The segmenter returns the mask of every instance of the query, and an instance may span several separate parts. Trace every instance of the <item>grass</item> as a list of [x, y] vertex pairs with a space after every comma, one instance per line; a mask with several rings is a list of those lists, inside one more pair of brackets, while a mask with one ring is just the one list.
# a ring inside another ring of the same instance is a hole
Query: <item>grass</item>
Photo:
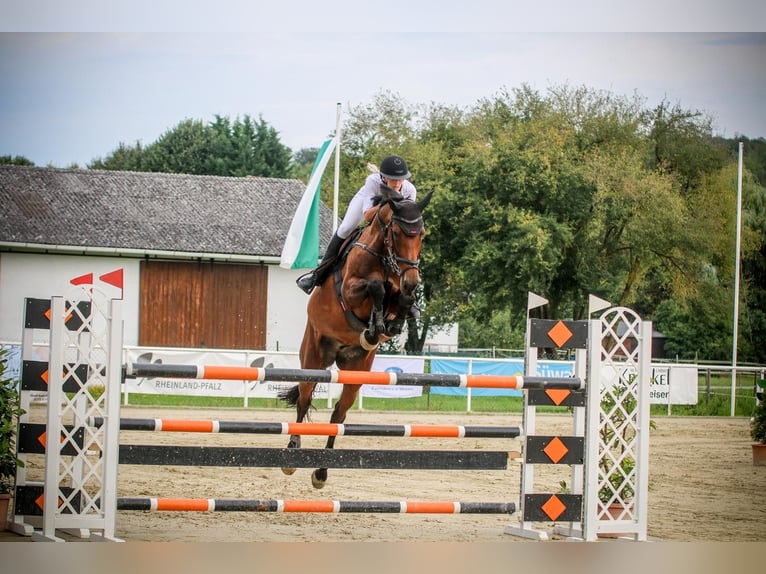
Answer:
[[[731, 416], [730, 412], [731, 400], [730, 395], [725, 395], [721, 393], [704, 396], [700, 393], [697, 405], [671, 405], [671, 412], [673, 416]], [[735, 399], [735, 415], [740, 416], [751, 416], [755, 406], [755, 398], [751, 397], [738, 395]], [[666, 415], [668, 410], [667, 405], [659, 404], [653, 404], [650, 411], [652, 416], [659, 416]]]
[[[420, 412], [467, 412], [467, 401], [466, 397], [425, 393], [419, 397], [401, 398], [382, 398], [364, 397], [363, 408], [369, 411]], [[130, 393], [129, 405], [138, 406], [188, 407], [211, 408], [243, 408], [243, 399], [239, 397], [216, 397], [146, 394]], [[708, 393], [701, 386], [697, 405], [671, 405], [672, 416], [730, 416], [731, 394], [725, 389], [715, 392]], [[521, 413], [523, 409], [523, 399], [519, 397], [495, 396], [497, 397], [471, 397], [471, 411], [478, 413]], [[755, 398], [746, 394], [747, 390], [738, 386], [735, 414], [739, 416], [751, 416], [755, 405]], [[289, 412], [295, 410], [276, 398], [249, 398], [248, 409], [284, 409]], [[659, 417], [667, 415], [667, 404], [652, 404], [650, 410], [651, 417]], [[538, 412], [567, 413], [568, 407], [537, 407]], [[319, 407], [326, 405], [326, 399], [315, 400], [315, 405]], [[358, 401], [353, 408], [358, 409]]]
[[[730, 416], [731, 394], [731, 378], [729, 374], [709, 372], [707, 378], [705, 369], [699, 368], [698, 401], [696, 405], [671, 405], [671, 415], [676, 416]], [[467, 397], [426, 393], [418, 397], [404, 398], [382, 398], [364, 397], [363, 410], [376, 411], [411, 412], [415, 411], [436, 412], [467, 412]], [[243, 399], [239, 397], [214, 397], [131, 393], [129, 399], [131, 405], [148, 406], [218, 408], [243, 408]], [[482, 413], [522, 413], [524, 400], [520, 397], [494, 396], [471, 398], [471, 412]], [[753, 373], [741, 373], [737, 379], [735, 415], [751, 417], [755, 407]], [[249, 398], [248, 409], [284, 409], [290, 412], [295, 410], [276, 398]], [[649, 411], [652, 417], [666, 416], [669, 408], [664, 404], [652, 404]], [[538, 412], [566, 413], [570, 410], [565, 407], [537, 407]], [[325, 407], [326, 399], [315, 400], [316, 407]], [[358, 401], [353, 408], [358, 409]], [[93, 391], [102, 392], [101, 388]]]
[[[405, 412], [422, 411], [445, 412], [466, 412], [466, 397], [423, 394], [422, 396], [406, 398], [382, 398], [364, 397], [363, 402], [363, 410], [376, 411], [396, 411]], [[129, 400], [131, 406], [141, 406], [190, 407], [215, 408], [243, 408], [243, 398], [211, 397], [176, 395], [135, 394], [131, 392]], [[472, 397], [472, 412], [501, 413], [522, 413], [524, 400], [520, 397], [497, 396], [499, 397]], [[291, 412], [295, 409], [274, 398], [249, 398], [248, 409], [284, 409]], [[537, 407], [538, 412], [568, 412], [567, 407]], [[327, 402], [323, 399], [314, 402], [318, 406]], [[358, 401], [353, 408], [358, 408]]]

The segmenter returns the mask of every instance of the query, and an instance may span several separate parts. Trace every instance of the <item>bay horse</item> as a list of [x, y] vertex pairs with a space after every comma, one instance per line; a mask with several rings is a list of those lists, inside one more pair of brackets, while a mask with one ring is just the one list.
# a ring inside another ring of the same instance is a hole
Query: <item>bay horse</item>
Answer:
[[[302, 369], [328, 369], [334, 362], [340, 370], [370, 371], [380, 343], [399, 334], [415, 301], [415, 291], [420, 279], [420, 252], [425, 231], [422, 213], [430, 201], [432, 192], [419, 202], [407, 200], [385, 184], [381, 184], [381, 191], [364, 217], [369, 224], [352, 234], [342, 248], [340, 257], [324, 283], [313, 290], [307, 306], [307, 321], [300, 349], [300, 361]], [[316, 382], [300, 382], [278, 396], [288, 404], [296, 407], [298, 423], [307, 418]], [[344, 423], [347, 412], [354, 403], [361, 385], [344, 385], [330, 417], [330, 423]], [[323, 487], [327, 479], [327, 468], [319, 468], [312, 472], [312, 485], [318, 489]], [[291, 435], [287, 448], [301, 448], [301, 435]], [[329, 436], [325, 447], [334, 448], [335, 436]], [[282, 468], [285, 474], [292, 474], [296, 468]]]

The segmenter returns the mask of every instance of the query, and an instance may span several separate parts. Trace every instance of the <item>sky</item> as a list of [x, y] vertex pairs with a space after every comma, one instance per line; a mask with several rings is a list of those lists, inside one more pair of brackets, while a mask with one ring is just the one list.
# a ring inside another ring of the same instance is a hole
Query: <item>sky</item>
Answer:
[[[436, 103], [470, 108], [480, 100], [525, 84], [542, 92], [564, 85], [602, 90], [621, 96], [641, 95], [650, 109], [664, 100], [712, 116], [715, 133], [726, 136], [766, 137], [766, 2], [698, 0], [698, 22], [691, 22], [677, 0], [644, 0], [641, 11], [610, 13], [619, 2], [591, 1], [598, 14], [578, 23], [584, 14], [564, 11], [535, 26], [537, 14], [511, 0], [473, 0], [470, 11], [445, 13], [443, 2], [396, 0], [370, 8], [345, 0], [330, 1], [343, 9], [338, 17], [328, 18], [326, 3], [321, 14], [315, 2], [269, 3], [254, 1], [233, 10], [223, 9], [235, 0], [218, 0], [216, 12], [190, 11], [194, 1], [133, 0], [131, 13], [101, 2], [99, 11], [92, 10], [95, 0], [52, 1], [41, 11], [43, 0], [0, 0], [6, 10], [0, 26], [0, 155], [23, 155], [38, 165], [81, 166], [107, 156], [121, 144], [149, 144], [187, 118], [213, 122], [215, 115], [262, 118], [293, 151], [318, 146], [335, 128], [338, 103], [342, 112], [369, 104], [384, 90], [399, 95], [407, 104]], [[657, 9], [668, 17], [658, 27]]]

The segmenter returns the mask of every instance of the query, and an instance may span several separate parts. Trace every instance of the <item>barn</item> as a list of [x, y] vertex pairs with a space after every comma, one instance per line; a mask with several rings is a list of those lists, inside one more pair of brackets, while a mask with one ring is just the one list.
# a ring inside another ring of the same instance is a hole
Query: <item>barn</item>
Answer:
[[[302, 271], [279, 268], [280, 254], [294, 213], [306, 186], [300, 180], [253, 177], [226, 177], [9, 166], [0, 167], [0, 342], [12, 343], [21, 341], [24, 298], [65, 295], [79, 283], [91, 283], [111, 296], [123, 299], [125, 322], [124, 340], [126, 345], [298, 351], [305, 322], [306, 295], [293, 283]], [[332, 211], [324, 205], [320, 208], [320, 244], [325, 245], [332, 234]]]

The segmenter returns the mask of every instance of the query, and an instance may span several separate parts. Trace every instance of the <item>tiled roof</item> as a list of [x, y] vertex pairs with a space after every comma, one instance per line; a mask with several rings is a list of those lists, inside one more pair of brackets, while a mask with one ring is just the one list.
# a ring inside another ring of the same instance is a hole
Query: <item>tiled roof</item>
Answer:
[[[200, 253], [267, 256], [279, 256], [293, 216], [305, 188], [300, 180], [253, 177], [242, 178], [170, 174], [26, 167], [0, 165], [0, 242], [40, 245]], [[320, 214], [320, 236], [325, 245], [332, 231], [331, 210], [322, 203]]]

